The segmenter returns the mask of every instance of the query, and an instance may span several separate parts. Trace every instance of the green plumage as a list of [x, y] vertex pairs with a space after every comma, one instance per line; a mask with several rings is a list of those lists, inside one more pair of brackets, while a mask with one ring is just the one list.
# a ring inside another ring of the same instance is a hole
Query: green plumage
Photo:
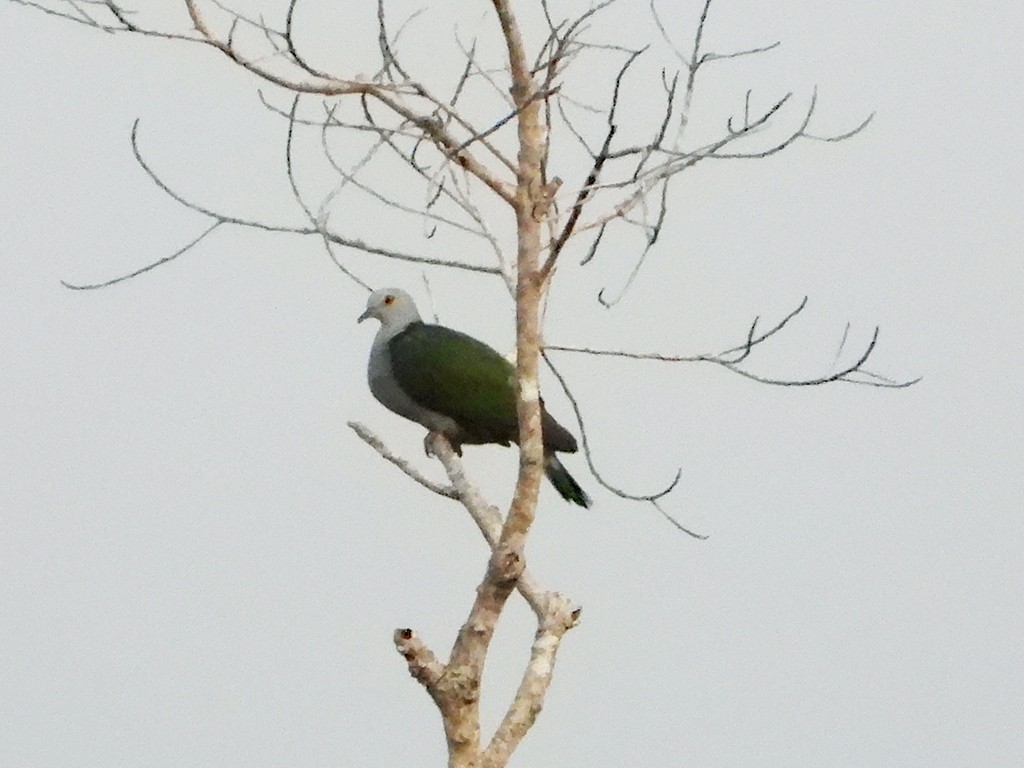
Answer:
[[512, 364], [489, 346], [467, 335], [445, 327], [414, 322], [387, 343], [393, 376], [405, 393], [421, 406], [450, 417], [466, 432], [466, 443], [497, 443], [506, 445], [515, 440], [518, 428], [514, 383], [516, 370]]

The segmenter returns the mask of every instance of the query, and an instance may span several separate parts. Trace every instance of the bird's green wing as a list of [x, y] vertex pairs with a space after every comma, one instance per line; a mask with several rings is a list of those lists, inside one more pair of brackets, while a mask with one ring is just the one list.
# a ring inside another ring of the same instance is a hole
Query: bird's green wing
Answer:
[[389, 341], [388, 348], [393, 376], [403, 391], [420, 406], [452, 418], [466, 434], [466, 442], [496, 442], [506, 444], [515, 439], [518, 430], [514, 384], [515, 376], [514, 366], [491, 347], [469, 336], [442, 326], [413, 323]]

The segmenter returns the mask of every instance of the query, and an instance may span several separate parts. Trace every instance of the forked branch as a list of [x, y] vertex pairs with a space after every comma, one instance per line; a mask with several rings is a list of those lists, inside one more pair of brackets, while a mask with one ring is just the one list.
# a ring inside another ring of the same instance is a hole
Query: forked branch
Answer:
[[559, 345], [545, 345], [546, 351], [562, 351], [597, 356], [609, 356], [640, 360], [651, 360], [665, 362], [690, 362], [715, 364], [744, 377], [765, 384], [794, 387], [818, 386], [835, 382], [840, 382], [885, 388], [906, 388], [920, 381], [921, 377], [905, 380], [895, 380], [867, 370], [865, 365], [876, 347], [880, 328], [874, 329], [870, 340], [855, 361], [830, 373], [802, 379], [780, 379], [754, 373], [742, 367], [754, 350], [780, 332], [806, 308], [808, 299], [804, 297], [796, 308], [789, 313], [768, 330], [759, 332], [760, 316], [754, 318], [743, 343], [720, 352], [688, 355], [601, 349], [588, 347]]
[[[559, 593], [545, 591], [538, 586], [519, 555], [509, 550], [502, 540], [502, 520], [498, 509], [487, 502], [466, 476], [460, 458], [442, 436], [432, 432], [425, 442], [431, 453], [441, 462], [452, 485], [444, 487], [426, 478], [403, 458], [397, 457], [363, 424], [348, 422], [359, 437], [416, 482], [442, 496], [458, 500], [470, 514], [491, 549], [491, 558], [470, 612], [454, 644], [447, 663], [442, 663], [411, 628], [398, 629], [393, 635], [396, 647], [406, 660], [411, 674], [424, 686], [441, 712], [453, 763], [503, 767], [543, 706], [561, 639], [579, 620], [581, 609]], [[490, 744], [481, 750], [478, 701], [479, 688], [488, 647], [509, 591], [514, 588], [525, 598], [537, 617], [538, 628], [520, 685]]]

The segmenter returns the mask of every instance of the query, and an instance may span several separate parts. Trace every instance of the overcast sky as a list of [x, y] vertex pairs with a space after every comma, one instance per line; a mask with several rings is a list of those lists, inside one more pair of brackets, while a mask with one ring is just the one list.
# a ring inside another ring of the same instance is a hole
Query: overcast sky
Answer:
[[[581, 246], [562, 261], [548, 312], [547, 341], [691, 354], [740, 344], [753, 317], [779, 319], [809, 295], [809, 305], [787, 334], [756, 355], [750, 370], [772, 376], [814, 376], [831, 370], [848, 321], [847, 361], [882, 327], [871, 369], [898, 379], [925, 377], [910, 389], [766, 387], [713, 367], [627, 363], [557, 355], [585, 414], [596, 463], [614, 485], [645, 493], [683, 473], [665, 508], [710, 539], [685, 538], [648, 508], [623, 502], [601, 488], [579, 455], [565, 462], [596, 502], [588, 512], [564, 503], [546, 486], [527, 555], [538, 580], [583, 605], [582, 624], [566, 636], [544, 712], [512, 762], [523, 766], [1006, 766], [1024, 763], [1024, 482], [1021, 329], [1024, 324], [1024, 97], [1020, 85], [1024, 15], [1014, 1], [945, 8], [914, 0], [892, 3], [719, 0], [706, 37], [718, 52], [782, 41], [767, 55], [720, 65], [693, 103], [707, 131], [740, 108], [746, 86], [763, 105], [791, 90], [802, 105], [818, 85], [820, 133], [845, 131], [875, 111], [867, 131], [843, 145], [807, 143], [765, 161], [705, 164], [678, 180], [664, 237], [626, 297], [611, 311], [596, 304], [598, 290], [619, 291], [635, 260], [637, 239], [625, 236], [586, 268]], [[99, 292], [69, 292], [59, 282], [101, 282], [176, 251], [208, 225], [160, 192], [134, 162], [128, 136], [137, 117], [143, 154], [175, 188], [220, 211], [273, 221], [301, 222], [283, 173], [284, 122], [260, 106], [255, 81], [209, 49], [91, 31], [1, 0], [5, 71], [0, 83], [0, 395], [0, 766], [210, 766], [443, 765], [445, 750], [439, 717], [390, 644], [394, 627], [414, 627], [438, 653], [447, 653], [483, 570], [487, 550], [460, 507], [428, 494], [374, 454], [345, 425], [358, 419], [436, 478], [442, 469], [422, 455], [422, 430], [385, 411], [366, 391], [365, 361], [375, 328], [355, 324], [367, 294], [335, 268], [314, 239], [223, 228], [175, 263]], [[497, 279], [403, 266], [348, 251], [345, 262], [371, 284], [405, 286], [426, 306], [425, 273], [439, 319], [509, 350], [511, 307]], [[421, 220], [386, 226], [370, 204], [354, 202], [331, 219], [339, 230], [418, 252], [491, 264], [491, 253], [443, 230], [428, 240]], [[532, 614], [513, 599], [494, 643], [483, 690], [485, 728], [496, 726], [517, 684], [532, 634]], [[440, 77], [458, 66], [456, 36], [493, 35], [494, 18], [481, 10], [456, 22], [443, 9], [426, 13], [403, 39], [410, 61]], [[375, 71], [373, 27], [310, 11], [304, 39], [344, 74]], [[508, 448], [468, 448], [466, 467], [490, 499], [508, 503], [517, 460]], [[643, 4], [624, 1], [596, 35], [631, 47], [657, 38]], [[657, 71], [673, 62], [656, 45], [635, 82], [638, 120], [657, 99]], [[682, 44], [691, 36], [697, 3], [664, 15]], [[545, 380], [549, 410], [571, 425], [570, 404]], [[319, 180], [312, 165], [301, 169], [315, 199]], [[583, 78], [600, 95], [603, 69]], [[569, 159], [555, 173], [580, 178]]]

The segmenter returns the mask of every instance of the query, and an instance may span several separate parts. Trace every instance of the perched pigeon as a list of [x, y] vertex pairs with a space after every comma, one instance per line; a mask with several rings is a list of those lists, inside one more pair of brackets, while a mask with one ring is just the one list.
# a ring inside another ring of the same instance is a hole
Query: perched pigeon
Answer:
[[[393, 412], [444, 435], [460, 454], [462, 444], [498, 443], [506, 446], [518, 440], [514, 366], [494, 349], [472, 337], [442, 326], [423, 323], [411, 297], [402, 290], [390, 288], [375, 291], [368, 300], [366, 309], [358, 319], [377, 318], [381, 324], [370, 353], [368, 372], [369, 387], [376, 399]], [[544, 410], [542, 401], [542, 424], [546, 474], [563, 498], [584, 507], [590, 506], [590, 499], [556, 457], [555, 452], [576, 452], [576, 439]]]

